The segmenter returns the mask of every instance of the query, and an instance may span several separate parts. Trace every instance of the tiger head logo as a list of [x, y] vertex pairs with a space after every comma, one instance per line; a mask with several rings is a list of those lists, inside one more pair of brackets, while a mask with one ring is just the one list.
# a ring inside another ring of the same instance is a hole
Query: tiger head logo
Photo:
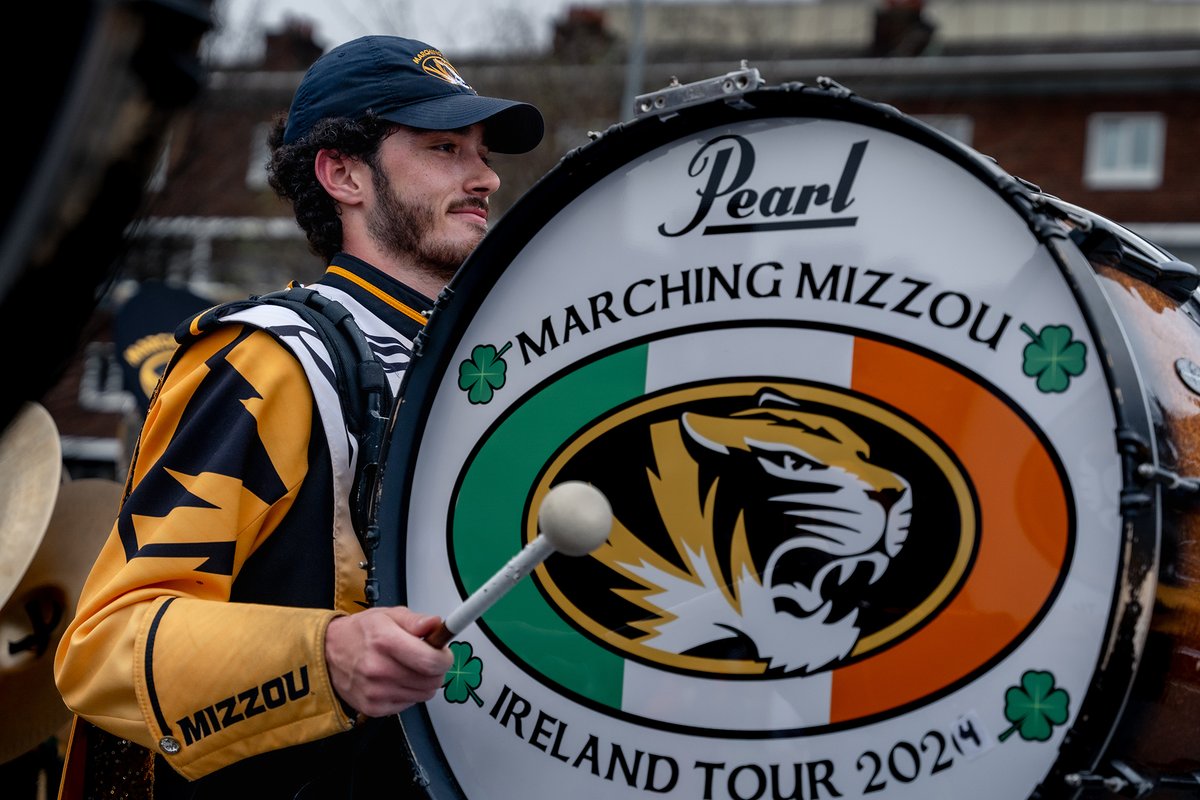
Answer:
[[670, 654], [748, 657], [778, 672], [812, 672], [846, 657], [859, 639], [858, 612], [863, 589], [879, 580], [906, 544], [913, 501], [909, 482], [901, 475], [870, 462], [869, 444], [841, 420], [804, 410], [798, 402], [775, 390], [763, 389], [749, 408], [718, 416], [685, 410], [676, 421], [656, 423], [650, 432], [657, 466], [649, 472], [655, 501], [676, 552], [666, 556], [643, 545], [633, 533], [618, 524], [601, 559], [640, 588], [619, 592], [648, 612], [649, 618], [632, 623], [644, 633], [640, 644]]

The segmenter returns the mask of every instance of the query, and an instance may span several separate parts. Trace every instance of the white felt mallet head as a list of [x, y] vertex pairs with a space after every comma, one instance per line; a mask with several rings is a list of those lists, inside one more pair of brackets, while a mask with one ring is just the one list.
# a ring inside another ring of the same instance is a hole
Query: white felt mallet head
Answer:
[[502, 596], [555, 551], [570, 556], [583, 556], [596, 549], [607, 539], [613, 524], [611, 507], [605, 495], [589, 483], [579, 481], [568, 481], [551, 488], [546, 494], [538, 512], [540, 535], [527, 544], [487, 581], [446, 617], [437, 630], [425, 638], [434, 647], [444, 647], [451, 638], [477, 619]]
[[613, 521], [611, 505], [603, 493], [591, 484], [581, 481], [568, 481], [556, 485], [547, 492], [538, 512], [538, 521], [541, 535], [547, 538], [555, 550], [569, 556], [581, 556], [592, 552], [606, 540], [611, 530]]

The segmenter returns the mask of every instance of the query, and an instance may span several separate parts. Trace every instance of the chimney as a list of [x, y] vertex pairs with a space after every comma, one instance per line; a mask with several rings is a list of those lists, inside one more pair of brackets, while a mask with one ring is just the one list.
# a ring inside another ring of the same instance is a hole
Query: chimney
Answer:
[[306, 18], [290, 17], [285, 20], [283, 29], [274, 33], [268, 33], [265, 38], [265, 51], [262, 69], [268, 71], [289, 71], [304, 70], [323, 53], [323, 49], [314, 40], [314, 26], [312, 21]]
[[923, 0], [885, 0], [876, 11], [874, 37], [870, 55], [878, 57], [899, 57], [920, 55], [928, 46], [932, 38], [935, 26], [923, 17]]
[[585, 6], [571, 6], [567, 11], [565, 18], [557, 20], [554, 25], [553, 54], [563, 61], [574, 63], [592, 63], [602, 60], [610, 51], [614, 42], [614, 36], [607, 30], [604, 9]]

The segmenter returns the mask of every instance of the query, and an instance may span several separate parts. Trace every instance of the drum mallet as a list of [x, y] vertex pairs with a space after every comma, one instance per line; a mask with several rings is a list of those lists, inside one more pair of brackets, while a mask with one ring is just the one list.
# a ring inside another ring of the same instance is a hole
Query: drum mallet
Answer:
[[445, 618], [440, 627], [425, 639], [435, 647], [443, 647], [456, 635], [477, 619], [519, 581], [530, 573], [552, 553], [556, 551], [570, 556], [581, 556], [592, 552], [606, 540], [612, 528], [612, 512], [610, 504], [602, 492], [590, 484], [582, 481], [567, 481], [553, 487], [547, 492], [536, 516], [541, 534], [523, 547], [513, 558]]

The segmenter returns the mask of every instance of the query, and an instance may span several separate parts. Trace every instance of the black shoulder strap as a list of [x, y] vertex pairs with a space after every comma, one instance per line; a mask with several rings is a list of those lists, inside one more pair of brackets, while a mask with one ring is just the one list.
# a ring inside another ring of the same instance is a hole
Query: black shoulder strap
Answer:
[[374, 552], [378, 542], [377, 526], [369, 524], [385, 438], [393, 400], [385, 372], [351, 313], [340, 303], [303, 286], [290, 288], [224, 304], [208, 310], [180, 328], [176, 338], [191, 336], [203, 331], [229, 314], [263, 303], [286, 307], [308, 322], [321, 339], [331, 358], [338, 393], [349, 430], [359, 443], [356, 472], [350, 496], [350, 507], [353, 527], [368, 558], [369, 570], [366, 600], [373, 605], [377, 594], [374, 583]]

